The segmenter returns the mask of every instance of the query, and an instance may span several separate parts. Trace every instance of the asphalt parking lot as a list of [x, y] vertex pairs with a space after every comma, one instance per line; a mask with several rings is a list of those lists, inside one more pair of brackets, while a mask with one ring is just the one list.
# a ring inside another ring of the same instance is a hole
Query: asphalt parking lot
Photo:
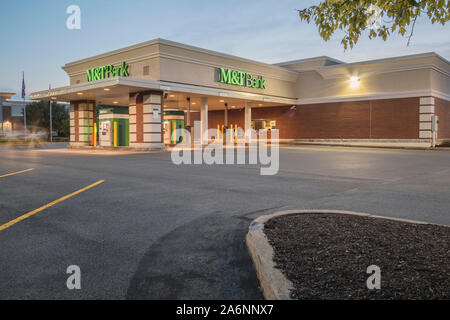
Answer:
[[[65, 150], [63, 144], [49, 148], [27, 149], [0, 147], [0, 226], [9, 226], [0, 230], [0, 299], [262, 299], [244, 239], [249, 223], [257, 216], [287, 209], [329, 209], [358, 211], [387, 216], [406, 218], [450, 225], [450, 151], [407, 150], [321, 147], [287, 147], [280, 149], [280, 170], [276, 176], [261, 176], [258, 165], [173, 165], [168, 152], [144, 154], [126, 153], [91, 153]], [[66, 269], [70, 264], [81, 267], [82, 290], [68, 290]], [[25, 220], [16, 219], [30, 212]]]

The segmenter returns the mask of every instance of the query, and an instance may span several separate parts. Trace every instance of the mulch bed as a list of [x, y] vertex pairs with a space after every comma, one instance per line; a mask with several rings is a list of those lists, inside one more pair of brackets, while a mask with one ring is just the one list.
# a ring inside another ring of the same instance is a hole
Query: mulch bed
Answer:
[[[293, 299], [450, 299], [450, 228], [442, 226], [428, 225], [418, 225], [382, 219], [336, 214], [296, 214], [273, 218], [265, 224], [264, 231], [275, 251], [274, 260], [277, 266], [293, 284], [295, 289], [291, 293]], [[365, 284], [370, 274], [365, 273], [370, 265], [378, 265], [381, 270], [381, 290], [369, 290]]]

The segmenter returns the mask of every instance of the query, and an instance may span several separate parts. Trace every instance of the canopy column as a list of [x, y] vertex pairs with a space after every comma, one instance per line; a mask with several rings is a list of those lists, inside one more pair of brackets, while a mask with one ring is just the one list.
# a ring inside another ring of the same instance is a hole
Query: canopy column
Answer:
[[202, 103], [200, 112], [201, 124], [201, 138], [202, 144], [208, 144], [208, 137], [205, 133], [207, 132], [209, 127], [208, 124], [208, 98], [202, 98]]
[[94, 130], [95, 112], [95, 101], [70, 101], [70, 145], [75, 147], [80, 146], [87, 146], [91, 145], [91, 138]]
[[129, 118], [130, 126], [129, 133], [130, 147], [137, 149], [164, 149], [163, 130], [163, 115], [162, 92], [158, 91], [144, 91], [130, 94], [129, 101]]

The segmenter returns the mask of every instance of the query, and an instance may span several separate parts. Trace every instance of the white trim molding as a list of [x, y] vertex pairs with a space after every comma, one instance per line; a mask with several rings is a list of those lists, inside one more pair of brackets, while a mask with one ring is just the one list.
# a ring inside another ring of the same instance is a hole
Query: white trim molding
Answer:
[[251, 100], [255, 101], [279, 103], [289, 105], [298, 105], [341, 102], [358, 101], [388, 99], [422, 97], [433, 97], [445, 100], [450, 101], [450, 95], [436, 90], [431, 89], [408, 91], [392, 92], [388, 93], [384, 92], [342, 96], [331, 96], [316, 98], [298, 98], [282, 97], [260, 94], [251, 93], [240, 91], [210, 87], [162, 81], [158, 81], [133, 78], [116, 77], [93, 82], [79, 84], [31, 93], [30, 98], [34, 100], [45, 99], [55, 96], [59, 96], [89, 90], [115, 86], [127, 86], [131, 87], [135, 90], [139, 88], [166, 91], [177, 91], [190, 93]]
[[358, 101], [373, 100], [390, 99], [403, 98], [422, 97], [426, 97], [430, 96], [450, 101], [450, 95], [442, 92], [431, 89], [427, 89], [423, 90], [406, 91], [386, 93], [387, 92], [371, 93], [357, 95], [339, 96], [332, 96], [317, 98], [300, 98], [296, 101], [298, 105], [313, 104], [326, 103], [341, 102]]

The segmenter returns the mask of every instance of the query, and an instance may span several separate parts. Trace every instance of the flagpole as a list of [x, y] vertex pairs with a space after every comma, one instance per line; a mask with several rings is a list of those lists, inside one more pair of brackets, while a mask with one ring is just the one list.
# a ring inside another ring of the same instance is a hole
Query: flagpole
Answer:
[[[49, 100], [49, 104], [50, 120], [50, 142], [53, 142], [52, 135], [52, 109], [51, 100]], [[49, 92], [51, 89], [51, 84], [49, 84]]]
[[23, 98], [24, 108], [23, 107], [24, 112], [23, 110], [24, 114], [24, 130], [25, 138], [27, 138], [27, 134], [26, 119], [26, 107], [25, 98]]
[[24, 131], [25, 139], [27, 138], [27, 134], [26, 115], [26, 111], [25, 94], [25, 90], [24, 75], [24, 71], [23, 73], [22, 91], [22, 97], [24, 106], [23, 110], [24, 114]]

